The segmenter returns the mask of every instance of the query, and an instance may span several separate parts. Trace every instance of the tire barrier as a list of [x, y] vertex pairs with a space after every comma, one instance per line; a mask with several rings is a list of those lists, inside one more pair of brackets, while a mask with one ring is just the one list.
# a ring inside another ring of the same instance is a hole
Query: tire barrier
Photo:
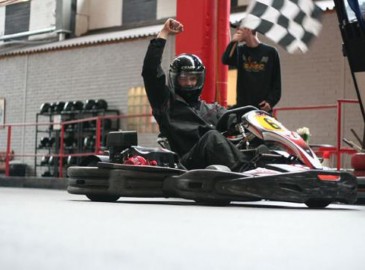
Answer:
[[99, 110], [107, 110], [108, 106], [108, 103], [103, 99], [100, 99], [96, 100], [96, 109]]
[[78, 164], [77, 163], [77, 158], [74, 156], [68, 156], [67, 159], [67, 163], [65, 163], [69, 166]]
[[60, 113], [61, 113], [65, 105], [65, 102], [61, 101], [57, 102], [56, 101], [55, 111], [53, 112]]
[[82, 122], [82, 129], [85, 130], [91, 131], [95, 130], [96, 126], [96, 121], [94, 120], [90, 121], [88, 121]]
[[48, 160], [48, 165], [55, 165], [56, 163], [57, 161], [58, 163], [58, 158], [53, 156], [50, 156]]
[[107, 110], [108, 108], [108, 104], [106, 100], [102, 99], [88, 99], [84, 102], [79, 100], [74, 101], [70, 101], [64, 102], [65, 101], [47, 102], [41, 104], [40, 109], [40, 114], [59, 113], [57, 114], [63, 113], [67, 113], [79, 111], [86, 111], [103, 110]]
[[76, 144], [77, 146], [77, 140], [72, 136], [66, 136], [64, 139], [64, 145], [66, 148], [70, 148], [75, 146]]
[[40, 140], [39, 148], [48, 148], [53, 147], [53, 146], [55, 142], [55, 138], [54, 137], [48, 138], [50, 137], [42, 137]]
[[46, 171], [40, 176], [45, 177], [53, 177], [54, 176], [53, 173], [52, 175], [50, 171]]
[[[59, 157], [55, 156], [52, 156], [52, 155], [48, 157], [48, 162], [43, 164], [45, 165], [49, 165], [51, 166], [58, 165], [59, 161]], [[63, 164], [67, 164], [68, 160], [68, 159], [69, 158], [65, 157], [62, 159], [63, 163]], [[46, 162], [46, 159], [45, 160]]]
[[[94, 135], [89, 135], [79, 140], [71, 134], [64, 137], [63, 144], [65, 148], [76, 148], [80, 145], [85, 149], [93, 150], [95, 148], [96, 140], [96, 136]], [[51, 148], [55, 146], [56, 140], [54, 137], [48, 138], [50, 137], [42, 137], [39, 143], [38, 148], [43, 149], [47, 149]], [[42, 160], [44, 159], [43, 157]]]
[[67, 132], [74, 132], [77, 124], [72, 123], [70, 124], [65, 124], [64, 127], [64, 131]]
[[[52, 166], [56, 165], [58, 166], [59, 161], [59, 157], [50, 155], [49, 155], [42, 156], [39, 166]], [[64, 157], [62, 160], [64, 165], [70, 166], [73, 165], [77, 165], [78, 160], [77, 157], [73, 156], [69, 155], [71, 156]]]
[[39, 148], [46, 148], [50, 146], [49, 142], [50, 142], [49, 138], [47, 137], [42, 137], [40, 140]]
[[73, 111], [73, 102], [71, 101], [69, 101], [65, 103], [63, 110], [63, 112], [69, 112]]
[[45, 114], [50, 113], [51, 107], [50, 103], [46, 102], [47, 103], [43, 103], [40, 107], [40, 114]]
[[84, 105], [84, 108], [83, 109], [87, 111], [88, 110], [94, 110], [96, 105], [96, 103], [94, 99], [90, 99], [86, 100], [86, 101]]
[[95, 148], [95, 140], [96, 140], [95, 136], [86, 136], [84, 139], [83, 143], [84, 149], [91, 149]]
[[[35, 169], [37, 174], [37, 167], [42, 167], [39, 171], [47, 176], [55, 177], [64, 175], [64, 167], [75, 165], [79, 165], [82, 160], [81, 156], [85, 153], [99, 153], [106, 150], [106, 135], [108, 132], [118, 130], [120, 125], [119, 110], [108, 109], [108, 102], [104, 99], [94, 99], [76, 100], [46, 102], [41, 105], [40, 110], [36, 116], [36, 123], [39, 124], [36, 128], [37, 143], [35, 149], [36, 156], [35, 159]], [[59, 163], [59, 155], [64, 156], [64, 162]], [[95, 141], [97, 136], [100, 136], [99, 141]], [[99, 128], [96, 124], [100, 124]], [[63, 139], [61, 144], [61, 136]], [[45, 169], [49, 171], [45, 173]]]
[[56, 109], [57, 104], [55, 103], [57, 102], [54, 102], [50, 103], [50, 108], [49, 109], [50, 113], [54, 113]]
[[43, 166], [48, 164], [49, 162], [49, 156], [43, 156], [41, 159], [40, 165]]
[[73, 110], [76, 111], [82, 111], [84, 107], [84, 103], [83, 102], [78, 100], [79, 101], [74, 101], [73, 104]]

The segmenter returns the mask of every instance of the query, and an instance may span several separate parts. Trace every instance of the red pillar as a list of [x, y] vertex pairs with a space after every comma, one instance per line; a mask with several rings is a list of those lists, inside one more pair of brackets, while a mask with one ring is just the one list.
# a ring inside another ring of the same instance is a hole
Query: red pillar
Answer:
[[184, 32], [176, 36], [176, 55], [183, 53], [192, 53], [198, 55], [202, 60], [206, 68], [206, 77], [205, 84], [202, 95], [202, 98], [209, 103], [216, 101], [216, 85], [215, 80], [217, 71], [216, 66], [217, 23], [218, 0], [177, 0], [177, 20], [181, 22], [184, 26]]
[[228, 76], [228, 66], [222, 64], [221, 58], [230, 40], [230, 30], [229, 21], [230, 15], [231, 1], [219, 1], [218, 9], [217, 32], [218, 39], [217, 40], [217, 57], [216, 61], [217, 65], [216, 88], [216, 101], [222, 105], [227, 107], [227, 98]]

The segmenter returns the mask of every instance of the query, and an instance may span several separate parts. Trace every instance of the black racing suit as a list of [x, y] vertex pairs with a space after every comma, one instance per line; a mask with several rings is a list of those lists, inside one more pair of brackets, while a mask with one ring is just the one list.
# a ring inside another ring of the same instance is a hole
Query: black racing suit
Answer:
[[246, 160], [242, 153], [222, 135], [214, 128], [218, 120], [222, 114], [226, 111], [225, 108], [217, 104], [208, 104], [200, 100], [193, 104], [188, 104], [184, 99], [172, 92], [166, 84], [166, 76], [161, 67], [161, 60], [166, 40], [158, 38], [152, 40], [149, 45], [144, 61], [142, 73], [146, 91], [150, 104], [152, 108], [152, 112], [159, 126], [161, 132], [168, 140], [172, 151], [176, 152], [179, 156], [183, 165], [188, 169], [204, 168], [209, 165], [216, 164], [225, 165], [229, 167], [233, 170], [238, 170]]

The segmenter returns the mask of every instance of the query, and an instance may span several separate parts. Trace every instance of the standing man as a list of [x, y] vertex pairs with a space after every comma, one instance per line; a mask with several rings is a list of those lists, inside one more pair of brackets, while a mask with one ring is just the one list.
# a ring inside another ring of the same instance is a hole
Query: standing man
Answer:
[[226, 49], [223, 55], [222, 60], [223, 64], [233, 66], [237, 68], [237, 93], [236, 106], [241, 106], [252, 105], [264, 111], [271, 112], [273, 108], [279, 101], [281, 97], [281, 80], [280, 61], [278, 53], [276, 49], [260, 42], [255, 31], [247, 28], [237, 28], [237, 29]]

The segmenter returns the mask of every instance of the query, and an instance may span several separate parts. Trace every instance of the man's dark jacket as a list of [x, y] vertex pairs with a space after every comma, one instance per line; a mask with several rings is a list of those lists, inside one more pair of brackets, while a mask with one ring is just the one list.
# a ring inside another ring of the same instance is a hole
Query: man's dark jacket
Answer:
[[279, 54], [275, 48], [262, 43], [260, 43], [257, 47], [251, 48], [246, 45], [238, 46], [233, 50], [236, 43], [230, 41], [222, 57], [222, 63], [232, 66], [237, 68], [237, 89], [236, 106], [238, 107], [250, 105], [260, 108], [259, 104], [264, 100], [268, 102], [272, 108], [278, 103], [281, 97], [281, 74]]

